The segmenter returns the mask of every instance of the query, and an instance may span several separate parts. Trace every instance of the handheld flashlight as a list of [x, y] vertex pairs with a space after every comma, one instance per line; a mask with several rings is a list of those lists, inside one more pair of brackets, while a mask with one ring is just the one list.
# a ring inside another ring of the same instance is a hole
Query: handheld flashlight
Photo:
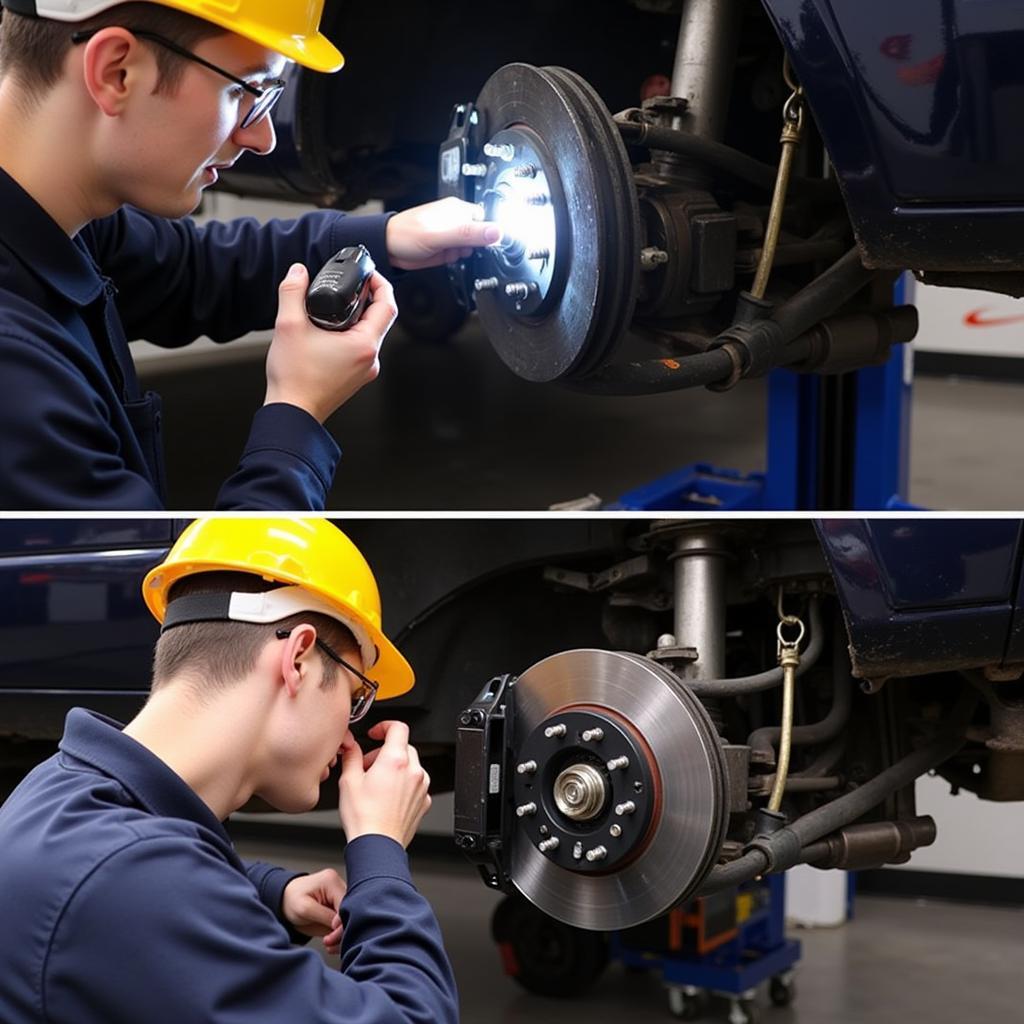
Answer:
[[321, 329], [333, 331], [345, 331], [358, 322], [364, 311], [370, 295], [370, 282], [376, 268], [371, 256], [363, 245], [344, 248], [328, 261], [308, 288], [306, 299], [306, 312], [311, 322]]

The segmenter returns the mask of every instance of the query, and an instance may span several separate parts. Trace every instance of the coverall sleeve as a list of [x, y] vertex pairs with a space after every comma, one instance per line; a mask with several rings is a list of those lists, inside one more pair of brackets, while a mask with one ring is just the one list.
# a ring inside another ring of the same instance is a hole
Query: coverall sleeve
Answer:
[[286, 929], [292, 942], [298, 944], [304, 944], [309, 941], [309, 937], [295, 930], [282, 914], [282, 905], [284, 890], [291, 881], [308, 873], [305, 872], [293, 872], [281, 867], [261, 862], [243, 862], [246, 874], [250, 881], [257, 890], [260, 900], [275, 916]]
[[121, 441], [109, 418], [108, 409], [85, 377], [42, 338], [0, 336], [3, 354], [4, 400], [0, 407], [0, 483], [1, 507], [8, 511], [43, 510], [156, 510], [164, 508], [158, 493], [144, 476], [128, 467], [121, 453]]
[[[140, 469], [127, 463], [122, 439], [95, 385], [43, 338], [26, 336], [0, 336], [4, 373], [4, 401], [0, 406], [0, 507], [8, 511], [50, 510], [65, 511], [161, 510], [164, 506], [160, 494]], [[219, 509], [322, 511], [341, 453], [331, 435], [308, 412], [280, 402], [257, 410], [237, 469], [222, 486], [215, 505]]]
[[203, 335], [223, 343], [251, 331], [272, 329], [277, 314], [278, 288], [293, 263], [307, 264], [312, 278], [341, 247], [365, 243], [382, 275], [391, 275], [386, 248], [386, 226], [390, 215], [349, 216], [333, 211], [313, 211], [293, 220], [273, 220], [263, 226], [252, 217], [198, 226], [192, 219], [168, 220], [125, 207], [113, 216], [94, 222], [83, 229], [83, 238], [103, 272], [113, 280], [118, 290], [117, 303], [128, 339], [144, 339], [164, 347], [180, 347]]
[[[121, 848], [90, 872], [69, 901], [52, 936], [41, 981], [43, 1017], [50, 1022], [122, 1024], [179, 1024], [183, 1021], [241, 1024], [280, 1024], [283, 1020], [310, 1024], [447, 1024], [459, 1020], [455, 987], [433, 912], [411, 884], [403, 850], [390, 840], [366, 835], [350, 845], [365, 848], [349, 855], [350, 894], [343, 903], [348, 926], [341, 972], [331, 969], [314, 951], [291, 946], [286, 932], [247, 879], [212, 850], [178, 837], [141, 838]], [[362, 866], [362, 853], [372, 866]]]

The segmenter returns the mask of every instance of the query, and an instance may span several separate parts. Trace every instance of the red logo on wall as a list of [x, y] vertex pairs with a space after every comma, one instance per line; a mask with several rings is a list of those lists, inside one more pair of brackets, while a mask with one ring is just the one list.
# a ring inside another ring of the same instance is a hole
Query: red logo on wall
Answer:
[[1002, 316], [986, 316], [987, 309], [983, 307], [967, 313], [964, 317], [964, 324], [970, 327], [990, 327], [1014, 324], [1024, 322], [1024, 315]]

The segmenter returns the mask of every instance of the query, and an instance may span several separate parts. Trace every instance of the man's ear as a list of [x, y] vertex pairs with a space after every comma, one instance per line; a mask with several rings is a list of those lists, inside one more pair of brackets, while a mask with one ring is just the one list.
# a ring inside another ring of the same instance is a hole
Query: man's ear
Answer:
[[83, 61], [83, 76], [86, 87], [96, 106], [108, 117], [116, 117], [122, 114], [133, 92], [151, 93], [156, 85], [155, 59], [147, 53], [142, 45], [128, 30], [118, 27], [110, 27], [102, 30], [84, 44]]
[[292, 629], [289, 636], [282, 641], [279, 665], [279, 671], [288, 696], [293, 697], [297, 696], [310, 671], [310, 667], [315, 653], [314, 649], [316, 636], [316, 629], [311, 624], [301, 624]]

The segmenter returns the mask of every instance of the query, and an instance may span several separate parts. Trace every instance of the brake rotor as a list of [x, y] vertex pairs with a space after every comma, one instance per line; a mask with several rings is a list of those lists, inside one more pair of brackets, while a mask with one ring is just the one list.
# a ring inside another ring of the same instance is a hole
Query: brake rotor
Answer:
[[530, 667], [516, 682], [516, 708], [513, 747], [516, 769], [512, 784], [516, 821], [510, 852], [510, 879], [532, 904], [559, 921], [595, 931], [632, 927], [668, 911], [692, 892], [715, 863], [727, 826], [727, 780], [720, 740], [704, 707], [667, 668], [638, 655], [597, 650], [576, 650], [559, 653]]
[[487, 335], [501, 358], [519, 376], [535, 382], [575, 381], [607, 362], [626, 334], [633, 315], [639, 283], [639, 213], [631, 166], [619, 133], [598, 95], [582, 78], [563, 68], [510, 64], [497, 71], [484, 86], [476, 105], [487, 140], [475, 169], [474, 199], [503, 224], [508, 234], [502, 246], [480, 251], [472, 263], [477, 306]]

